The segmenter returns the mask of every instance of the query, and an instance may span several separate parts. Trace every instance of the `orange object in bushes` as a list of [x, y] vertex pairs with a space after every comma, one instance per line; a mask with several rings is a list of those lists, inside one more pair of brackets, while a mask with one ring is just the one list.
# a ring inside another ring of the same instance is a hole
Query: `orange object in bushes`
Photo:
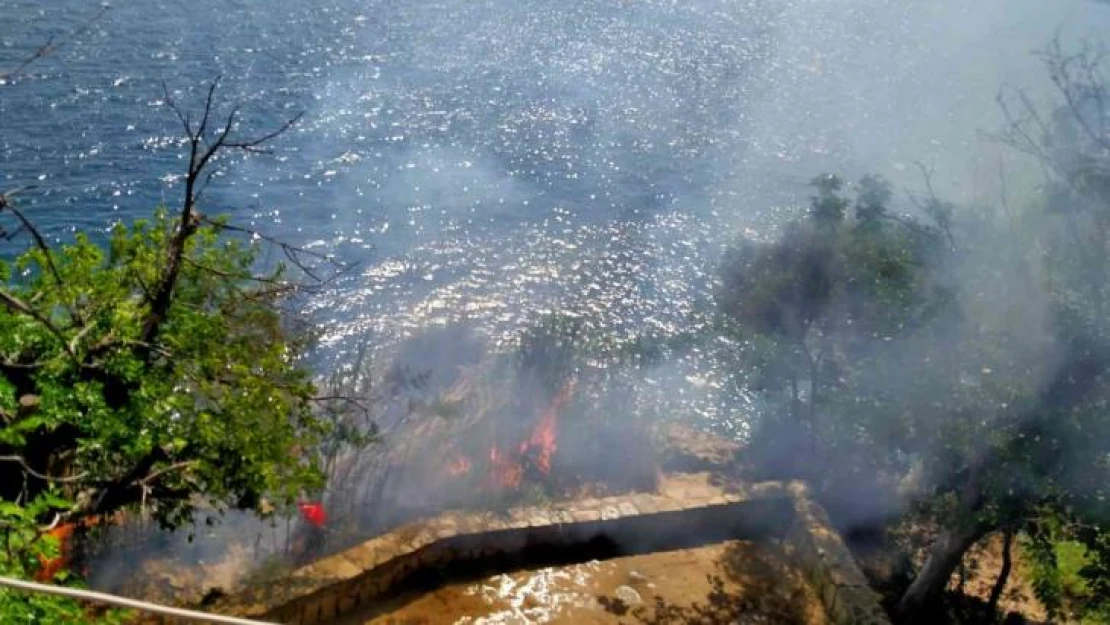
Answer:
[[40, 566], [34, 577], [35, 581], [42, 582], [52, 581], [57, 574], [70, 567], [72, 556], [72, 540], [76, 525], [72, 523], [65, 523], [49, 531], [46, 535], [57, 539], [59, 543], [59, 552], [57, 556], [49, 557], [43, 554], [38, 555]]
[[72, 563], [74, 546], [75, 534], [78, 527], [87, 528], [116, 523], [122, 523], [125, 517], [122, 513], [118, 512], [111, 515], [103, 516], [97, 515], [85, 517], [73, 522], [63, 523], [46, 533], [46, 535], [57, 539], [59, 544], [58, 555], [52, 558], [41, 554], [38, 557], [40, 568], [34, 576], [35, 581], [42, 582], [51, 582], [57, 574], [70, 568]]
[[327, 518], [327, 514], [321, 502], [300, 502], [298, 506], [305, 520], [309, 523], [316, 527], [322, 527], [326, 524]]

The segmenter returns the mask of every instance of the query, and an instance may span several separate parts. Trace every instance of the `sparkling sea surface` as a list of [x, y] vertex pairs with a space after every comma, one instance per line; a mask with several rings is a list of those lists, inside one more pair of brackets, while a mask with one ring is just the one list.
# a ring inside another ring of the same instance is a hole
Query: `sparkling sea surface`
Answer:
[[[206, 83], [219, 74], [224, 104], [242, 106], [242, 133], [266, 131], [302, 110], [306, 117], [265, 156], [228, 155], [203, 207], [288, 241], [358, 262], [358, 269], [308, 304], [325, 326], [324, 345], [340, 358], [366, 332], [386, 346], [431, 326], [467, 321], [499, 344], [551, 311], [572, 315], [621, 342], [695, 329], [707, 322], [716, 257], [734, 236], [762, 237], [786, 212], [806, 201], [805, 180], [827, 169], [853, 177], [870, 170], [897, 176], [916, 158], [967, 169], [947, 156], [970, 153], [976, 130], [993, 123], [993, 94], [1004, 81], [1035, 80], [1036, 61], [1027, 54], [1063, 26], [1110, 33], [1110, 11], [1091, 2], [1003, 1], [910, 3], [891, 0], [328, 0], [137, 0], [113, 4], [97, 22], [80, 30], [102, 5], [84, 0], [0, 0], [0, 75], [54, 36], [65, 45], [0, 86], [0, 190], [26, 187], [18, 201], [50, 235], [64, 239], [77, 229], [97, 231], [179, 201], [183, 163], [180, 128], [166, 106], [162, 82], [180, 105], [198, 112]], [[644, 389], [687, 413], [721, 421], [712, 356], [693, 350], [642, 373]]]

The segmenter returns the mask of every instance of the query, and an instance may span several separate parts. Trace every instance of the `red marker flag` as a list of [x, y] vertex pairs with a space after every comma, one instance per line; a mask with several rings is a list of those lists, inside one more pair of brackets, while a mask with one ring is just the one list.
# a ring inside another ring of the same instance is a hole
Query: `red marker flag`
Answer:
[[321, 502], [300, 502], [298, 506], [305, 520], [309, 523], [316, 527], [323, 527], [327, 520], [327, 515]]

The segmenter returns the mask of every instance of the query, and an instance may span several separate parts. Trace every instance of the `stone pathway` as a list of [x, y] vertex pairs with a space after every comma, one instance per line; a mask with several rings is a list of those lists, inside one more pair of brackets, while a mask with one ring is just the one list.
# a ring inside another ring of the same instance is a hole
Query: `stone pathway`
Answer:
[[223, 606], [223, 611], [301, 625], [335, 622], [340, 616], [358, 613], [396, 597], [414, 579], [515, 558], [517, 568], [603, 540], [615, 545], [616, 555], [696, 548], [738, 538], [783, 542], [785, 551], [805, 573], [835, 623], [882, 624], [886, 622], [873, 593], [820, 508], [808, 500], [803, 484], [774, 482], [746, 484], [717, 480], [710, 472], [671, 475], [663, 480], [657, 492], [554, 503], [543, 507], [515, 508], [501, 514], [450, 512], [420, 523], [413, 523], [302, 568], [279, 583], [248, 590]]

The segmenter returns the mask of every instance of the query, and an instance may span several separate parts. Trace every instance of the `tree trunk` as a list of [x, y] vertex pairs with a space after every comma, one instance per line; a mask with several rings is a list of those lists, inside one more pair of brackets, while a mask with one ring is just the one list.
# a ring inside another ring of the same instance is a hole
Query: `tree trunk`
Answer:
[[899, 602], [897, 609], [898, 622], [904, 625], [931, 622], [927, 613], [946, 586], [969, 548], [973, 545], [986, 533], [983, 527], [976, 525], [946, 530], [934, 542], [924, 565]]
[[932, 545], [924, 565], [898, 603], [896, 614], [899, 623], [912, 625], [928, 622], [929, 612], [935, 602], [941, 595], [956, 568], [960, 565], [967, 550], [992, 529], [981, 522], [974, 520], [984, 500], [983, 482], [987, 459], [985, 451], [976, 454], [968, 469], [966, 482], [960, 490], [959, 505], [959, 522], [944, 530]]
[[997, 618], [998, 604], [1009, 578], [1012, 568], [1012, 548], [1014, 533], [1012, 529], [1007, 529], [1004, 533], [1004, 541], [1002, 549], [1002, 566], [998, 577], [989, 597], [988, 605], [987, 618], [994, 622]]

